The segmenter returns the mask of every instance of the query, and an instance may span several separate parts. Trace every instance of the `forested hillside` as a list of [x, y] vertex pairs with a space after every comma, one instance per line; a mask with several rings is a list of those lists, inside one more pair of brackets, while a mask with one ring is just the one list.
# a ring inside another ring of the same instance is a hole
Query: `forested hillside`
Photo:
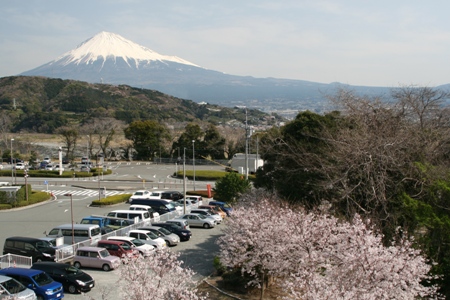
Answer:
[[[166, 123], [187, 122], [200, 120], [217, 124], [234, 119], [245, 122], [245, 113], [242, 109], [230, 108], [207, 104], [202, 105], [190, 100], [185, 100], [170, 96], [154, 90], [141, 89], [123, 85], [92, 84], [85, 82], [71, 80], [53, 79], [40, 77], [15, 76], [0, 78], [0, 107], [11, 119], [11, 132], [20, 132], [53, 133], [58, 127], [76, 124], [83, 124], [94, 118], [105, 117], [113, 118], [122, 121], [127, 124], [137, 120], [149, 120], [162, 121]], [[249, 123], [254, 124], [275, 121], [277, 117], [269, 118], [267, 114], [254, 110], [249, 110]]]

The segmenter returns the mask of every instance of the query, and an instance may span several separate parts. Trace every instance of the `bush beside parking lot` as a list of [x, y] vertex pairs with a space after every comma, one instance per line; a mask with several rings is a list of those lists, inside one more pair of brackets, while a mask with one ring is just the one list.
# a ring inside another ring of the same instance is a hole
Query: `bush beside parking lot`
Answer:
[[[56, 177], [61, 178], [73, 178], [73, 177], [77, 178], [92, 177], [98, 176], [102, 174], [102, 168], [91, 168], [90, 172], [82, 171], [74, 171], [70, 170], [64, 171], [63, 170], [62, 175], [59, 175], [59, 171], [43, 170], [28, 170], [27, 173], [29, 177], [48, 177], [52, 178]], [[11, 176], [11, 170], [0, 170], [0, 176]], [[14, 174], [18, 177], [23, 177], [25, 173], [24, 170], [16, 170]], [[103, 175], [108, 175], [112, 173], [112, 170], [108, 169], [103, 171]]]
[[[46, 192], [37, 191], [33, 191], [29, 193], [28, 201], [24, 198], [20, 200], [8, 203], [0, 203], [0, 210], [10, 209], [13, 208], [22, 207], [42, 202], [52, 199], [50, 194]], [[24, 185], [21, 190], [18, 191], [18, 195], [22, 189], [26, 189]]]
[[127, 202], [129, 198], [130, 198], [132, 194], [121, 194], [119, 195], [115, 195], [107, 197], [104, 198], [100, 200], [96, 200], [92, 201], [91, 206], [103, 206], [116, 204], [123, 203]]

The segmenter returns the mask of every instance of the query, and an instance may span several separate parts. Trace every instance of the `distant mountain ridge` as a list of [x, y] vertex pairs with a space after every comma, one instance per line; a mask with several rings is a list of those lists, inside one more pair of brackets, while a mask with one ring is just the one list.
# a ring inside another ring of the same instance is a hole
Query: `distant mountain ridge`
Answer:
[[198, 102], [206, 102], [231, 107], [238, 105], [243, 105], [267, 112], [277, 112], [285, 110], [309, 110], [319, 112], [327, 111], [328, 107], [327, 96], [334, 94], [339, 87], [347, 87], [359, 94], [373, 96], [388, 95], [391, 89], [386, 87], [372, 87], [350, 86], [337, 83], [326, 84], [300, 80], [269, 78], [258, 78], [247, 76], [238, 76], [226, 74], [222, 72], [206, 69], [179, 57], [162, 55], [148, 48], [139, 45], [116, 34], [107, 32], [100, 33], [80, 44], [77, 48], [67, 52], [53, 61], [21, 74], [27, 76], [39, 76], [86, 81], [90, 83], [124, 84], [136, 87], [157, 90], [173, 96]]

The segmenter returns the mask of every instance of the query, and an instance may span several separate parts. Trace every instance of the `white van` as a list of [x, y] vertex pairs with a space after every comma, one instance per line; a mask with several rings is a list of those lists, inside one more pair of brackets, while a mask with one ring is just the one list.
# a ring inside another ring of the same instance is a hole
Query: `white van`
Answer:
[[[96, 244], [101, 238], [101, 230], [99, 225], [89, 224], [73, 224], [73, 235], [74, 243], [85, 242], [83, 241], [88, 241], [92, 244]], [[72, 244], [72, 224], [65, 224], [55, 227], [45, 236], [54, 238], [64, 236], [64, 243], [70, 245]]]
[[160, 220], [160, 214], [154, 210], [151, 206], [136, 204], [132, 204], [134, 205], [130, 205], [129, 210], [140, 210], [147, 211], [149, 212], [153, 222], [159, 222]]
[[126, 219], [136, 221], [140, 223], [149, 224], [151, 223], [151, 219], [150, 214], [147, 210], [115, 210], [110, 212], [106, 215], [109, 217], [112, 217]]

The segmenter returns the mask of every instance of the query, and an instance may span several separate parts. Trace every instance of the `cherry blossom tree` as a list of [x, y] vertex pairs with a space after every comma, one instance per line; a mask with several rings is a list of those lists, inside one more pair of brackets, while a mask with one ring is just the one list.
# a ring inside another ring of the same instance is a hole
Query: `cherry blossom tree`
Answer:
[[194, 272], [190, 269], [182, 267], [183, 262], [178, 259], [179, 254], [168, 251], [156, 251], [153, 257], [146, 258], [140, 257], [129, 261], [120, 268], [121, 275], [120, 280], [121, 291], [123, 299], [136, 300], [156, 299], [187, 300], [206, 299], [205, 297], [197, 295], [196, 283], [193, 278]]
[[397, 241], [388, 247], [383, 246], [382, 237], [357, 215], [350, 224], [324, 213], [310, 213], [298, 208], [292, 209], [281, 201], [259, 197], [257, 201], [246, 201], [234, 207], [233, 218], [229, 218], [224, 236], [218, 240], [221, 249], [220, 260], [227, 267], [241, 269], [242, 273], [253, 277], [249, 284], [261, 288], [261, 299], [263, 299], [265, 282], [269, 276], [286, 291], [286, 299], [410, 299], [420, 296], [429, 296], [435, 294], [436, 288], [422, 285], [428, 278], [427, 273], [431, 269], [419, 251], [414, 249], [411, 241], [404, 239]]

